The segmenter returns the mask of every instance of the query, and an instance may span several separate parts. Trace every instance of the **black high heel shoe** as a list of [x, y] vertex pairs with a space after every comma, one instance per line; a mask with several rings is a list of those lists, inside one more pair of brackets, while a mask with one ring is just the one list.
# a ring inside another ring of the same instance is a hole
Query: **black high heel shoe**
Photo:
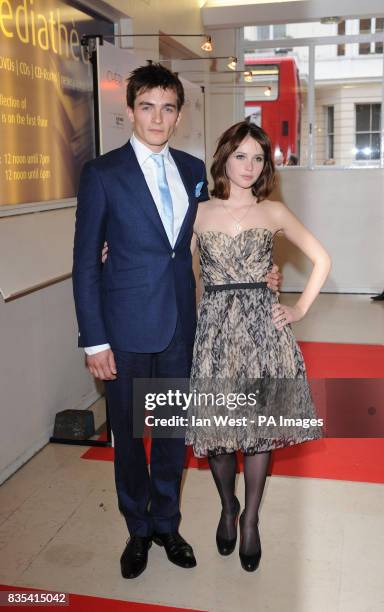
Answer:
[[[262, 552], [261, 549], [261, 544], [259, 549], [256, 553], [251, 555], [242, 553], [241, 550], [241, 545], [243, 540], [242, 527], [242, 520], [244, 515], [242, 514], [240, 517], [239, 523], [240, 527], [240, 540], [239, 555], [242, 568], [246, 571], [251, 572], [255, 571], [258, 567], [260, 562]], [[260, 541], [258, 528], [258, 524], [256, 527], [257, 535]]]
[[226, 539], [220, 536], [218, 532], [219, 531], [220, 521], [216, 533], [216, 541], [217, 547], [219, 554], [223, 556], [227, 556], [231, 554], [236, 546], [237, 538], [237, 525], [240, 509], [240, 504], [239, 500], [235, 497], [236, 510], [233, 516], [234, 527], [236, 531], [235, 537], [231, 539]]

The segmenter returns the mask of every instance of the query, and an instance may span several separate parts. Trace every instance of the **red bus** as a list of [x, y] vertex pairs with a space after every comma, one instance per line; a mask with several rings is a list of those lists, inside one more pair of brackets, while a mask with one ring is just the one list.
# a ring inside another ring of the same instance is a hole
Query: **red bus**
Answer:
[[252, 85], [245, 89], [245, 115], [264, 129], [271, 137], [276, 164], [290, 164], [295, 165], [300, 160], [300, 120], [301, 102], [299, 74], [295, 59], [291, 57], [269, 57], [251, 58], [247, 57], [245, 61], [245, 70], [249, 72], [248, 79], [252, 81]]

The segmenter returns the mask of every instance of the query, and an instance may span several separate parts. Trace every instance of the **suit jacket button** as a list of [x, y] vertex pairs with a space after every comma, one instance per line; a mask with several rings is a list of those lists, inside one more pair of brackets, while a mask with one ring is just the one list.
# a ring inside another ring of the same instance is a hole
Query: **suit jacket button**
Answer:
[[175, 252], [172, 252], [171, 256], [173, 260], [175, 257]]

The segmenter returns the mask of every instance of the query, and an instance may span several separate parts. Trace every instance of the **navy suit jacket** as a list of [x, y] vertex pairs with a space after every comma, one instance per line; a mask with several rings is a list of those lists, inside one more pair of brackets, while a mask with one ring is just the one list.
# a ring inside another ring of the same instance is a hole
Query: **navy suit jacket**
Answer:
[[[207, 182], [204, 162], [187, 153], [171, 148], [170, 152], [176, 164], [188, 195], [189, 205], [174, 248], [170, 244], [157, 209], [131, 144], [128, 144], [86, 163], [82, 171], [79, 188], [74, 247], [73, 282], [75, 304], [79, 328], [79, 346], [92, 346], [107, 343], [114, 349], [133, 352], [159, 352], [165, 349], [172, 340], [178, 316], [186, 343], [193, 343], [196, 325], [195, 286], [190, 245], [198, 201], [208, 200]], [[110, 247], [105, 265], [101, 265], [101, 249], [106, 239]], [[201, 193], [195, 188], [200, 183]]]

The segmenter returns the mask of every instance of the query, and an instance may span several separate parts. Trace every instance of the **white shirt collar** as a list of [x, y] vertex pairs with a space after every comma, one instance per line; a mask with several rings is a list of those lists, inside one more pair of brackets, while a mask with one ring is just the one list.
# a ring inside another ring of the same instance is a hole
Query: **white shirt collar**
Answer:
[[[132, 133], [130, 138], [130, 142], [133, 148], [137, 158], [139, 165], [142, 166], [154, 152], [150, 149], [144, 144]], [[158, 154], [163, 154], [165, 159], [170, 160], [169, 145], [167, 142], [164, 148]]]

